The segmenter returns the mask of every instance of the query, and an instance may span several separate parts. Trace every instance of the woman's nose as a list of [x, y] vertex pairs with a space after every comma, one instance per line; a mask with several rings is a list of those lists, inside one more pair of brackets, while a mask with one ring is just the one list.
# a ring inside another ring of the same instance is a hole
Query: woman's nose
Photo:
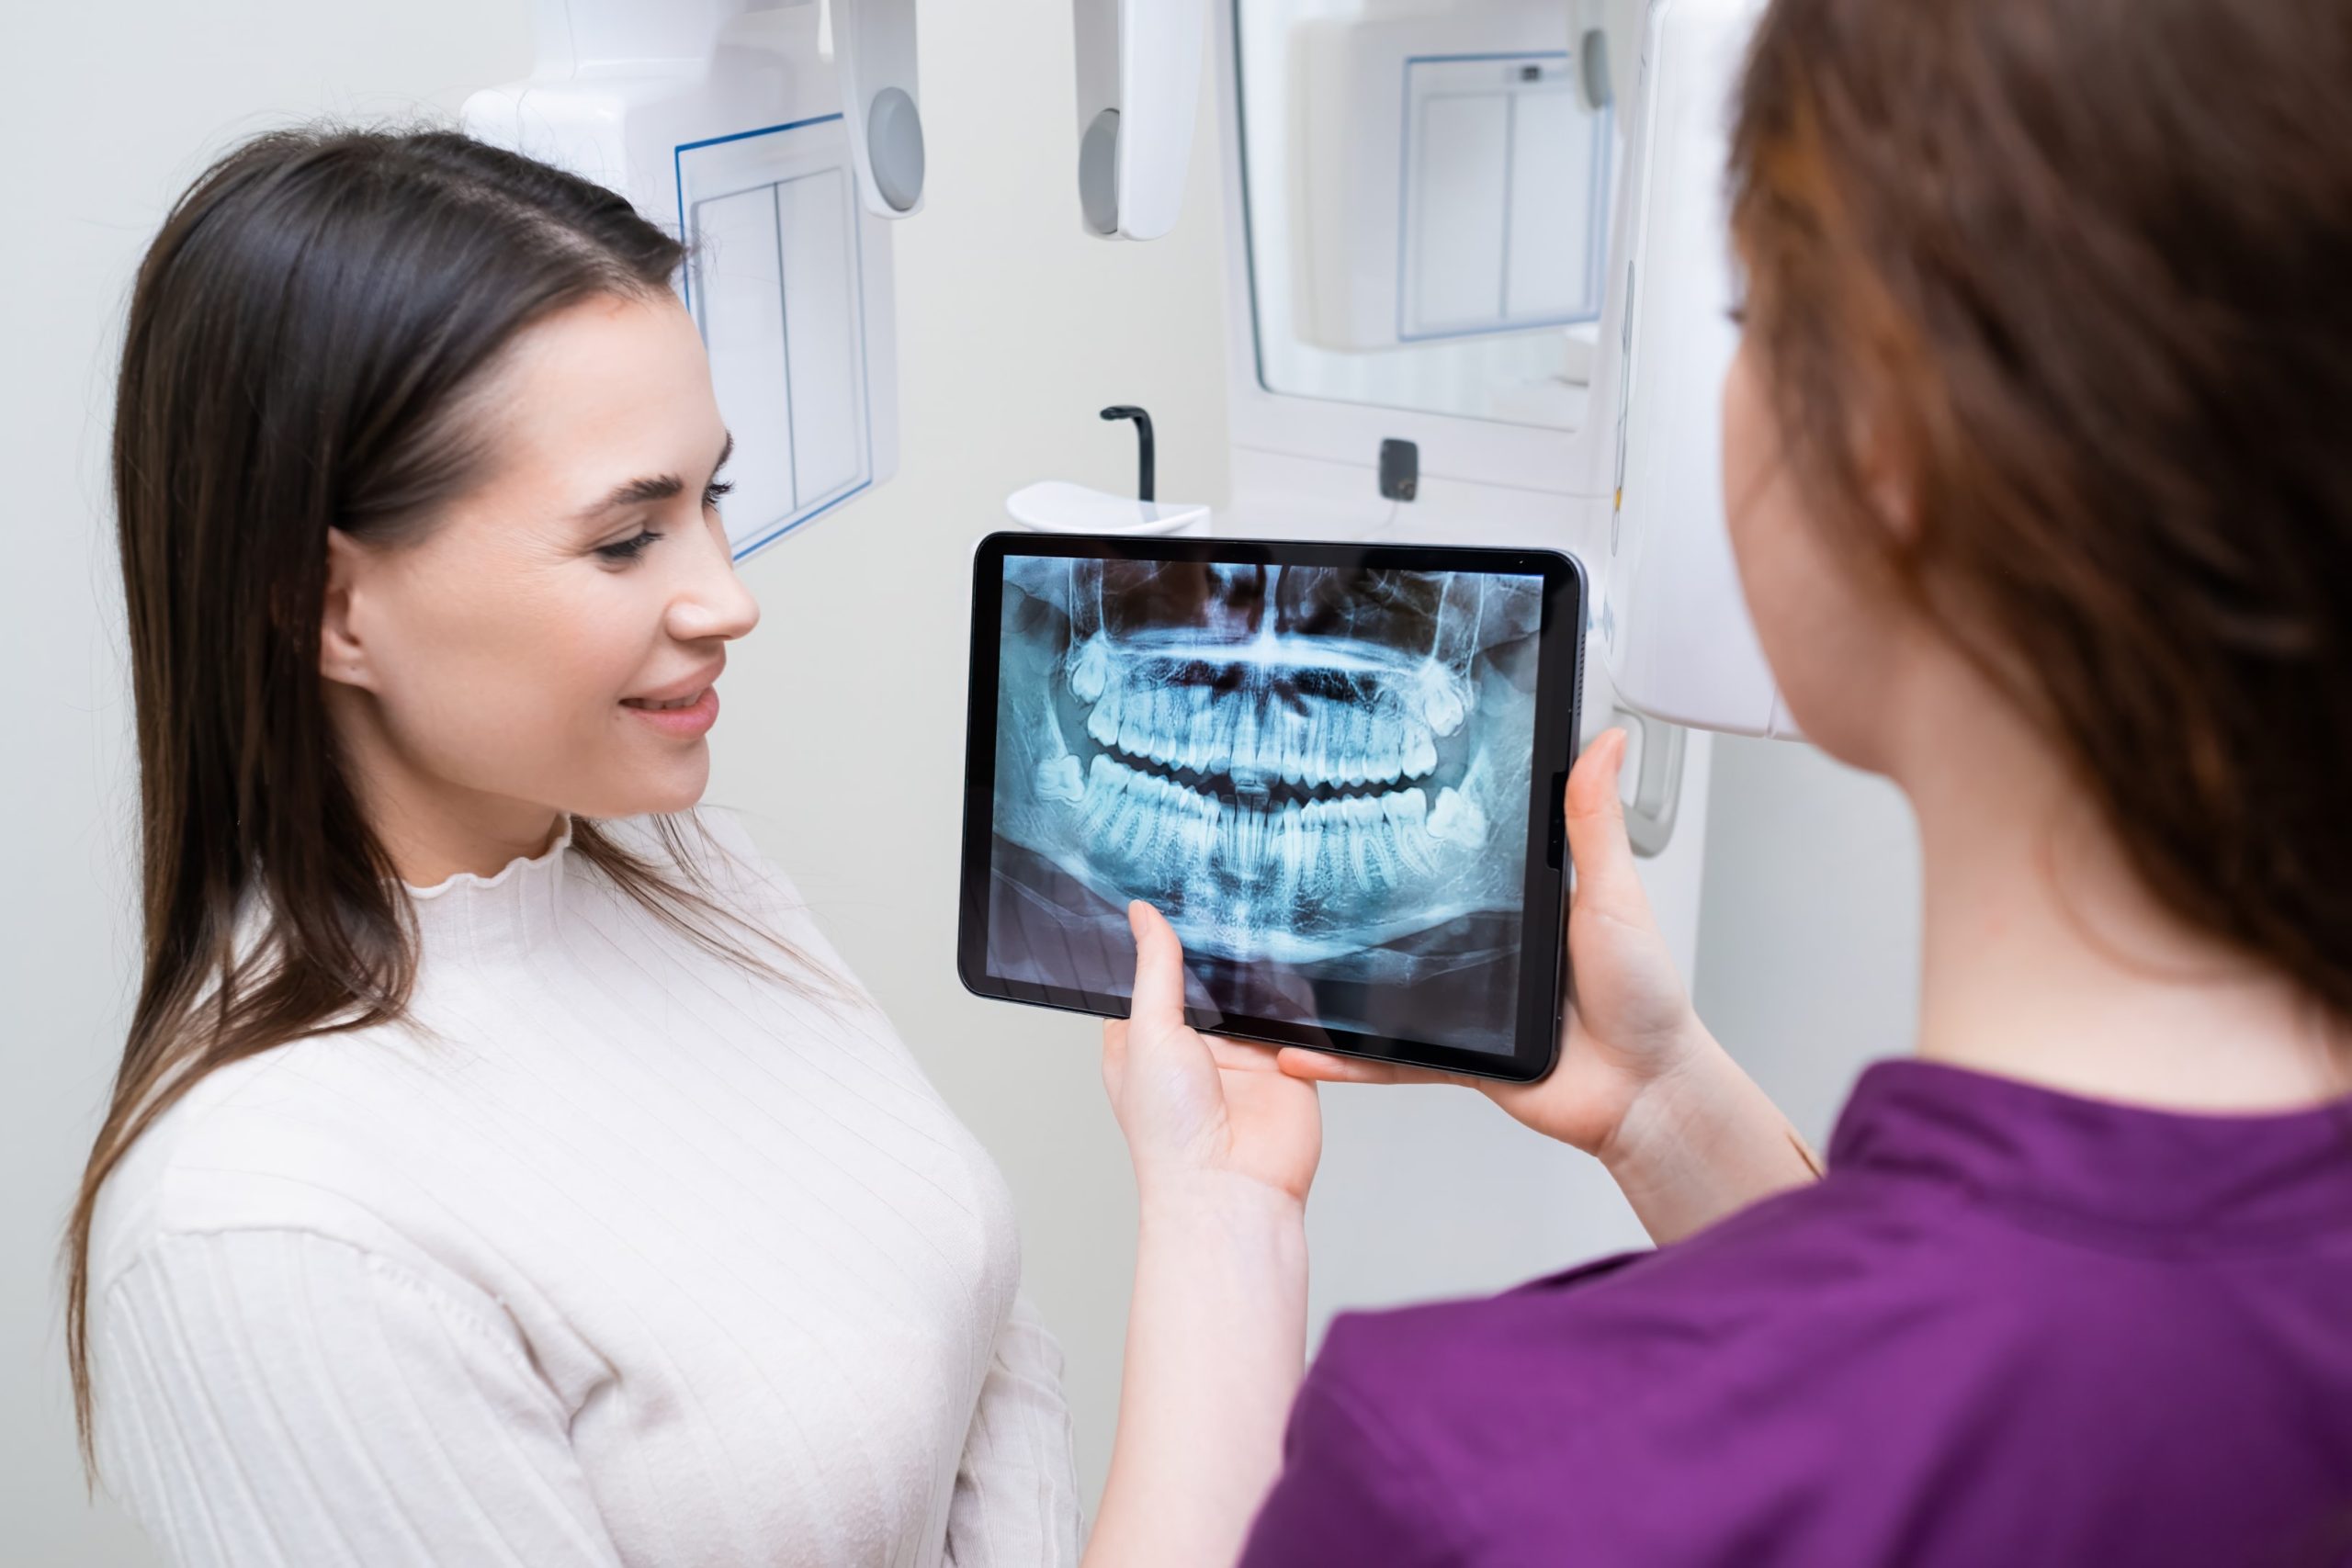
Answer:
[[669, 617], [670, 633], [680, 641], [730, 640], [746, 635], [757, 625], [760, 614], [756, 599], [735, 572], [726, 536], [714, 527], [707, 533], [707, 547], [698, 554], [690, 577], [672, 602]]

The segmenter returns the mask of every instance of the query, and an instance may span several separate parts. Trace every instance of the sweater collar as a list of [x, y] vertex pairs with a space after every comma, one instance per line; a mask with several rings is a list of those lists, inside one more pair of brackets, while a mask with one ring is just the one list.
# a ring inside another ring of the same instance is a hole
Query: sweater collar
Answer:
[[1875, 1064], [1861, 1077], [1839, 1119], [1830, 1151], [1830, 1173], [1879, 1172], [1940, 1184], [2047, 1224], [2175, 1247], [2260, 1245], [2264, 1239], [2352, 1224], [2352, 1098], [2299, 1111], [2249, 1114], [2192, 1114], [2097, 1100], [1939, 1063], [1903, 1059]]
[[519, 956], [553, 939], [560, 928], [565, 884], [571, 872], [573, 823], [566, 815], [552, 843], [537, 855], [515, 858], [492, 876], [464, 872], [425, 887], [405, 883], [425, 949], [441, 957], [468, 956], [484, 960]]

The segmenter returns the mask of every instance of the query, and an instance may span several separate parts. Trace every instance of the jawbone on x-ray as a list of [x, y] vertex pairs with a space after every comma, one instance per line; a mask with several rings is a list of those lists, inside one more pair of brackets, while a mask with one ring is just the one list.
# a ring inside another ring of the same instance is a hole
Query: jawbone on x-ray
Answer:
[[[1034, 933], [1040, 913], [1069, 928], [1110, 922], [1125, 952], [1125, 903], [1139, 897], [1167, 914], [1210, 998], [1224, 1010], [1380, 1033], [1438, 1019], [1454, 1043], [1508, 1051], [1516, 1000], [1543, 580], [1538, 577], [1318, 567], [1012, 557], [1004, 565], [995, 788], [996, 878], [1023, 890], [1022, 927]], [[1127, 990], [1094, 976], [1086, 988]]]

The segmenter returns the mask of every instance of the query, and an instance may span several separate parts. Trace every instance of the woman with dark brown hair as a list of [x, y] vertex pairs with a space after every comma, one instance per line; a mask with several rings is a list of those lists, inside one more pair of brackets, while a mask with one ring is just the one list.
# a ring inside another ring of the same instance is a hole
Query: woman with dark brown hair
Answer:
[[1057, 1351], [1019, 1300], [1018, 1239], [1004, 1182], [739, 825], [697, 812], [727, 647], [757, 622], [718, 522], [729, 448], [700, 339], [670, 286], [684, 253], [610, 190], [459, 136], [327, 131], [268, 135], [232, 152], [182, 197], [142, 263], [125, 333], [113, 454], [141, 768], [145, 966], [127, 1051], [72, 1223], [69, 1346], [82, 1416], [107, 1478], [177, 1562], [251, 1568], [342, 1563], [997, 1565], [1074, 1562], [1080, 1525]]
[[[1872, 1066], [1842, 1112], [1824, 1176], [1691, 1010], [1643, 903], [1614, 804], [1621, 738], [1589, 751], [1569, 784], [1576, 1021], [1550, 1080], [1490, 1091], [1513, 1116], [1604, 1159], [1660, 1245], [1486, 1300], [1340, 1318], [1290, 1405], [1304, 1340], [1303, 1200], [1317, 1158], [1311, 1105], [1273, 1102], [1262, 1062], [1182, 1025], [1173, 934], [1140, 907], [1134, 1017], [1111, 1028], [1105, 1061], [1142, 1183], [1209, 1193], [1140, 1276], [1118, 1455], [1094, 1544], [1133, 1562], [1307, 1565], [2319, 1563], [2352, 1546], [2352, 6], [2307, 0], [1773, 0], [1753, 45], [1733, 140], [1733, 230], [1747, 278], [1745, 340], [1724, 394], [1725, 502], [1747, 602], [1791, 710], [1826, 751], [1897, 783], [1915, 808], [1924, 852], [1925, 944], [1917, 1058]], [[1289, 1077], [1395, 1082], [1397, 1070], [1284, 1051]]]

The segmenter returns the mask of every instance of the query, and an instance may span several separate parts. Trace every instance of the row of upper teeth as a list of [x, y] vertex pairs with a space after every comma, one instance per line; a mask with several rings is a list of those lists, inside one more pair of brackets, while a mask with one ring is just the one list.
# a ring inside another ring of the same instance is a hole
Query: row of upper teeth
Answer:
[[1428, 724], [1388, 705], [1364, 705], [1296, 694], [1279, 699], [1261, 694], [1215, 691], [1207, 686], [1133, 689], [1114, 683], [1104, 690], [1088, 716], [1087, 732], [1098, 744], [1200, 775], [1255, 772], [1299, 784], [1385, 783], [1427, 777], [1438, 763], [1434, 738]]
[[647, 699], [629, 699], [629, 705], [651, 711], [663, 711], [684, 708], [693, 705], [704, 693], [699, 691], [688, 696], [673, 700], [658, 702]]
[[1326, 872], [1350, 874], [1359, 885], [1377, 888], [1394, 886], [1405, 872], [1427, 873], [1436, 864], [1441, 844], [1476, 845], [1487, 832], [1487, 819], [1476, 803], [1451, 786], [1440, 790], [1433, 804], [1419, 785], [1369, 796], [1262, 807], [1230, 804], [1097, 755], [1081, 787], [1075, 758], [1064, 757], [1040, 770], [1040, 792], [1075, 806], [1082, 829], [1094, 848], [1138, 860], [1175, 855], [1181, 862], [1200, 863], [1214, 858], [1242, 874], [1268, 873], [1288, 884]]

